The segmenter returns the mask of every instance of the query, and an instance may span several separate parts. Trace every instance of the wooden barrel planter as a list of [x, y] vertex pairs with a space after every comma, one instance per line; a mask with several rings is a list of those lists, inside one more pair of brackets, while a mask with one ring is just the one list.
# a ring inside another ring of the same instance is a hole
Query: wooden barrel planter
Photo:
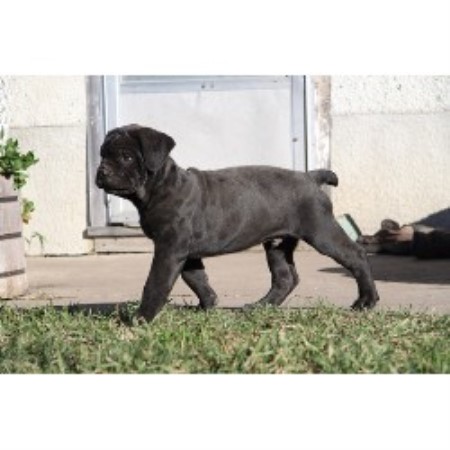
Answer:
[[28, 282], [26, 274], [26, 265], [24, 243], [22, 232], [22, 226], [21, 209], [17, 190], [13, 190], [12, 181], [6, 179], [0, 175], [0, 299], [6, 299], [13, 298], [25, 293], [28, 287]]

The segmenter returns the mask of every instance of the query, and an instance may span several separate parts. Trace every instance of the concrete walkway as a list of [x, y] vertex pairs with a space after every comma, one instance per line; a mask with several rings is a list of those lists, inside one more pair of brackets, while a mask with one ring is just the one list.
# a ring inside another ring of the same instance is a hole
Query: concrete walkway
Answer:
[[[116, 254], [112, 255], [94, 255], [74, 257], [28, 257], [29, 293], [22, 298], [10, 302], [19, 306], [29, 307], [50, 303], [61, 305], [78, 303], [87, 304], [110, 304], [139, 299], [151, 262], [152, 254]], [[450, 313], [450, 260], [423, 261], [408, 257], [372, 255], [370, 259], [381, 298], [379, 308], [411, 308], [415, 311]], [[270, 283], [270, 277], [263, 252], [251, 251], [204, 260], [211, 284], [219, 295], [219, 306], [236, 307], [255, 301], [266, 293]], [[294, 258], [302, 281], [284, 304], [288, 306], [311, 306], [321, 300], [347, 308], [357, 297], [356, 282], [332, 260], [313, 251], [297, 251]], [[180, 279], [176, 284], [171, 295], [173, 302], [180, 304], [197, 304], [190, 290]]]

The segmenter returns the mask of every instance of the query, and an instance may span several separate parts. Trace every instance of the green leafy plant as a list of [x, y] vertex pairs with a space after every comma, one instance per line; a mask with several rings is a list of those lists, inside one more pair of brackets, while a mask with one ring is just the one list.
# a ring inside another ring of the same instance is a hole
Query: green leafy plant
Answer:
[[25, 238], [26, 243], [30, 246], [35, 239], [37, 239], [40, 245], [41, 251], [41, 253], [44, 253], [45, 249], [45, 244], [46, 240], [45, 236], [40, 233], [35, 231], [36, 232], [33, 232], [29, 238]]
[[0, 174], [8, 179], [13, 178], [13, 184], [15, 189], [21, 189], [26, 183], [28, 176], [27, 172], [28, 168], [37, 163], [38, 161], [33, 152], [29, 151], [26, 153], [22, 153], [19, 149], [18, 139], [8, 138], [4, 144], [0, 144]]
[[22, 202], [22, 221], [26, 224], [28, 224], [31, 218], [32, 213], [35, 211], [35, 207], [34, 202], [31, 201], [23, 197]]
[[[4, 136], [3, 130], [0, 130], [0, 175], [8, 179], [12, 178], [14, 188], [19, 190], [26, 184], [28, 176], [27, 171], [30, 167], [39, 161], [35, 156], [34, 152], [30, 151], [24, 153], [20, 151], [19, 144], [17, 139], [8, 138], [3, 144], [1, 141]], [[24, 223], [28, 223], [31, 217], [31, 214], [35, 209], [34, 203], [26, 198], [22, 198], [22, 219]]]

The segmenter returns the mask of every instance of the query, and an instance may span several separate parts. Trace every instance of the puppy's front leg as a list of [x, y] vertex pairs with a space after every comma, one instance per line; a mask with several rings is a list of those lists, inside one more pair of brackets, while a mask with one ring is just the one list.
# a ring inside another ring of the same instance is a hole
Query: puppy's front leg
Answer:
[[186, 258], [181, 255], [179, 251], [175, 251], [167, 246], [159, 246], [155, 244], [155, 252], [150, 272], [143, 290], [142, 300], [138, 312], [138, 317], [150, 322], [157, 315], [167, 301], [168, 297], [173, 286], [184, 265]]

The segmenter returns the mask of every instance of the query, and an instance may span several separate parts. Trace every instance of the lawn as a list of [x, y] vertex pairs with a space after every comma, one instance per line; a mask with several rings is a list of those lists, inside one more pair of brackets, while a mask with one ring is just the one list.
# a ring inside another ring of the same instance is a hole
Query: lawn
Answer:
[[189, 308], [167, 306], [152, 324], [126, 323], [136, 309], [136, 304], [130, 304], [121, 310], [105, 315], [49, 307], [20, 310], [5, 306], [0, 308], [0, 373], [450, 373], [450, 315], [438, 315], [414, 314], [407, 311], [399, 312], [376, 311], [359, 313], [323, 305], [309, 309], [259, 308], [249, 311], [219, 309], [206, 313]]

